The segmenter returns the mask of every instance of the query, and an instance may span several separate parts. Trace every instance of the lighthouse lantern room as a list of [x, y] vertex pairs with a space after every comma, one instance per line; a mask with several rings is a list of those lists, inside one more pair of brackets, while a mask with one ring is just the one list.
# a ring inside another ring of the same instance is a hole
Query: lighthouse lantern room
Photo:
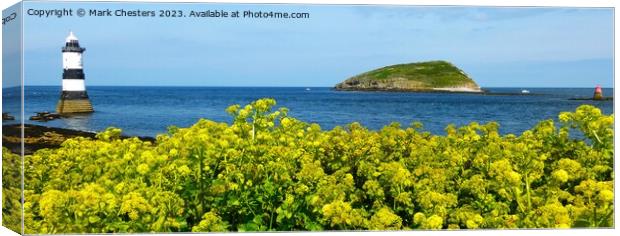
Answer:
[[82, 54], [85, 50], [85, 48], [80, 47], [77, 37], [71, 31], [66, 39], [65, 45], [62, 49], [63, 67], [62, 92], [56, 109], [58, 113], [62, 114], [73, 113], [88, 113], [94, 111], [91, 103], [88, 97], [85, 86], [85, 76], [83, 71]]

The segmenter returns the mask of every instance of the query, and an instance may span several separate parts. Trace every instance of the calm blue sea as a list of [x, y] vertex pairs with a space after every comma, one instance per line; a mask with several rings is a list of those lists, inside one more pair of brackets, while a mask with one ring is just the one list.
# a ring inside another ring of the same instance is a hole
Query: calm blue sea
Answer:
[[[59, 97], [61, 88], [52, 86], [26, 86], [25, 91], [25, 119], [27, 123], [89, 131], [100, 131], [110, 126], [121, 127], [126, 135], [152, 136], [166, 132], [166, 128], [171, 125], [186, 127], [191, 125], [201, 118], [224, 122], [232, 121], [224, 109], [233, 104], [246, 104], [256, 99], [266, 97], [275, 98], [279, 106], [289, 107], [290, 115], [306, 122], [317, 123], [324, 129], [330, 129], [357, 121], [372, 129], [378, 129], [393, 122], [400, 122], [404, 127], [415, 121], [423, 122], [425, 130], [438, 134], [445, 134], [444, 129], [448, 124], [465, 125], [474, 121], [482, 123], [493, 121], [499, 122], [501, 134], [512, 133], [518, 134], [533, 127], [538, 121], [546, 119], [556, 119], [560, 111], [574, 111], [580, 104], [592, 104], [602, 109], [605, 114], [613, 113], [613, 101], [577, 101], [568, 99], [576, 97], [592, 97], [593, 88], [487, 88], [493, 93], [518, 93], [523, 89], [539, 95], [491, 95], [469, 94], [427, 93], [366, 92], [349, 92], [335, 91], [330, 88], [278, 88], [258, 87], [254, 88], [232, 87], [122, 87], [88, 86], [88, 92], [96, 113], [46, 122], [29, 121], [28, 118], [36, 112], [45, 111], [53, 112]], [[19, 94], [13, 89], [3, 89], [3, 112], [19, 113]], [[604, 95], [613, 95], [613, 89], [604, 89]]]

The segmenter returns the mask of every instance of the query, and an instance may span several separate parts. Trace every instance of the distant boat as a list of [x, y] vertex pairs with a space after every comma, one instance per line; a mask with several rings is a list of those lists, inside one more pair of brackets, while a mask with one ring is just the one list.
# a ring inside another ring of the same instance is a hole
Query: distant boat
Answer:
[[308, 91], [312, 90], [309, 88], [304, 89], [307, 91]]
[[529, 90], [525, 90], [525, 89], [520, 92], [523, 94], [528, 94], [531, 92]]

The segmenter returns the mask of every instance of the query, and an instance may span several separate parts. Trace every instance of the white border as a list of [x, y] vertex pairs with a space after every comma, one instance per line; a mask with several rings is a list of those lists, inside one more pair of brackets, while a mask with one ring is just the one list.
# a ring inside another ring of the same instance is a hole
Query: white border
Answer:
[[[106, 0], [109, 2], [202, 2], [225, 3], [276, 3], [321, 4], [361, 4], [394, 5], [423, 5], [496, 6], [548, 6], [597, 7], [612, 7], [615, 9], [619, 5], [618, 1], [608, 0], [506, 0], [502, 1], [494, 0], [235, 0], [148, 0], [150, 1], [142, 0]], [[582, 235], [586, 234], [593, 235], [617, 235], [616, 229], [571, 229], [573, 230], [470, 230], [448, 231], [400, 231], [386, 233], [390, 235], [410, 235], [414, 234], [433, 235], [470, 235], [474, 236], [483, 235], [519, 235], [523, 234], [534, 235]], [[254, 235], [258, 236], [275, 235], [279, 236], [284, 235], [333, 235], [337, 236], [364, 235], [383, 235], [387, 232], [322, 232], [320, 233], [308, 232], [302, 233], [245, 233], [241, 235]], [[20, 1], [14, 0], [1, 0], [0, 5], [1, 9], [7, 8]], [[618, 17], [615, 17], [614, 28], [615, 45], [618, 41], [617, 28], [619, 22]], [[0, 235], [18, 235], [13, 232], [3, 227], [0, 227]], [[155, 235], [159, 236], [180, 235], [188, 235], [188, 233], [183, 234], [140, 234], [143, 235]], [[616, 228], [618, 227], [618, 210], [616, 210], [614, 218]], [[614, 87], [615, 89], [615, 72], [618, 67], [618, 63], [614, 59]], [[231, 235], [229, 234], [218, 234], [211, 233], [207, 234], [190, 234], [193, 235]], [[618, 58], [618, 52], [614, 46], [614, 58]], [[618, 203], [618, 191], [615, 191], [615, 202]], [[618, 103], [614, 101], [614, 111], [618, 110]], [[619, 129], [615, 129], [615, 138], [620, 133]], [[614, 89], [614, 97], [618, 97], [618, 90]], [[94, 2], [97, 0], [83, 0], [81, 1]], [[618, 163], [618, 157], [615, 155], [615, 163]], [[615, 153], [617, 153], [618, 149], [616, 144]], [[64, 0], [67, 2], [72, 2], [72, 0]], [[2, 34], [0, 29], [0, 38]]]

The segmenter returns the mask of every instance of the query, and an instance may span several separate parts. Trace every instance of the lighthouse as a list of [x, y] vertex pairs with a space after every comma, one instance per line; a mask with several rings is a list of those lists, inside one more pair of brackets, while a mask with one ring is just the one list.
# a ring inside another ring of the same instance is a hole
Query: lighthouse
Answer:
[[62, 47], [63, 70], [62, 87], [62, 92], [56, 108], [57, 113], [63, 114], [74, 113], [89, 113], [94, 111], [91, 103], [88, 97], [85, 86], [85, 76], [83, 71], [82, 54], [85, 50], [85, 48], [80, 47], [77, 37], [71, 31], [66, 39], [64, 48]]

